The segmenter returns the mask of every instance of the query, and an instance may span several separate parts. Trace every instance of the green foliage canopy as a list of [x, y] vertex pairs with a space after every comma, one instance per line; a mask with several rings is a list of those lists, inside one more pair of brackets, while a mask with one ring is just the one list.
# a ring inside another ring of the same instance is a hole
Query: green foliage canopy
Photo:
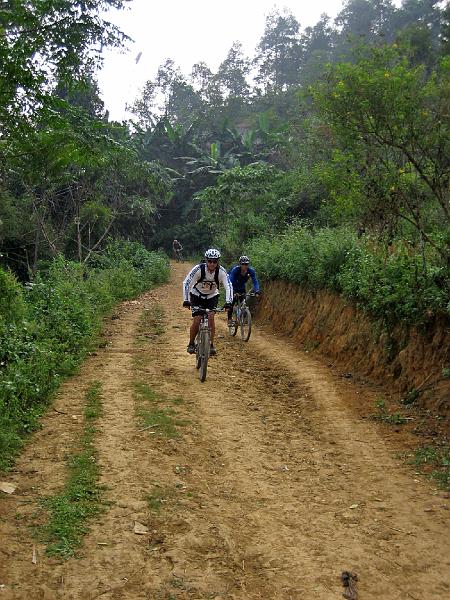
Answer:
[[426, 212], [432, 211], [448, 228], [450, 224], [449, 191], [450, 119], [448, 112], [450, 101], [450, 62], [448, 58], [442, 59], [438, 69], [427, 79], [423, 66], [411, 67], [396, 45], [370, 50], [355, 63], [341, 63], [330, 69], [327, 80], [314, 86], [313, 96], [319, 111], [333, 129], [338, 146], [352, 158], [347, 162], [350, 173], [358, 173], [359, 201], [365, 201], [367, 213], [386, 219], [391, 215], [411, 223], [427, 242], [435, 244], [426, 224]]
[[118, 46], [127, 38], [115, 26], [105, 21], [101, 16], [102, 11], [111, 7], [122, 8], [129, 0], [48, 0], [44, 2], [40, 0], [5, 0], [0, 9], [0, 120], [3, 136], [14, 129], [27, 123], [35, 110], [45, 101], [57, 80], [70, 76], [79, 75], [87, 64], [99, 59], [101, 48], [109, 45]]

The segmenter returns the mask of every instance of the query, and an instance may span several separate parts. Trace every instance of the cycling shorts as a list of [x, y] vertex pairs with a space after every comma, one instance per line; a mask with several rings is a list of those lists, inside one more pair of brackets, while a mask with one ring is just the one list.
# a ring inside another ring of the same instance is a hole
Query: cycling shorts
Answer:
[[219, 295], [217, 294], [211, 298], [199, 296], [191, 293], [190, 295], [190, 299], [192, 310], [192, 316], [196, 316], [202, 313], [194, 309], [196, 308], [210, 309], [211, 310], [217, 308], [218, 303], [219, 299]]

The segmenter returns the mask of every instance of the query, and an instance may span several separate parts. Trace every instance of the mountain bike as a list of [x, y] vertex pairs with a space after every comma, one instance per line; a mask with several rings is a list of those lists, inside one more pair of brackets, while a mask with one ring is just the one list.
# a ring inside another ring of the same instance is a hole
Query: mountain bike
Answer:
[[234, 305], [231, 322], [229, 326], [229, 331], [230, 335], [235, 336], [239, 327], [242, 339], [246, 343], [249, 339], [251, 334], [252, 324], [252, 318], [250, 310], [247, 305], [247, 298], [257, 296], [253, 291], [245, 294], [235, 294], [237, 301]]
[[198, 332], [195, 341], [195, 345], [196, 367], [199, 371], [199, 377], [201, 382], [204, 382], [206, 378], [208, 361], [210, 356], [211, 338], [211, 331], [208, 314], [211, 312], [224, 312], [225, 309], [215, 308], [217, 309], [205, 309], [198, 307], [193, 307], [194, 310], [201, 314], [201, 319]]
[[176, 262], [181, 262], [183, 261], [183, 257], [182, 253], [183, 249], [178, 249], [180, 250], [174, 250], [174, 255]]

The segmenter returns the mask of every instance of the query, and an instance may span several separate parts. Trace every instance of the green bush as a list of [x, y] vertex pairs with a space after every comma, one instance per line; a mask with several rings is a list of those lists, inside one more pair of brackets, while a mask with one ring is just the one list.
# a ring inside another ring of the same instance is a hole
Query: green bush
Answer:
[[339, 271], [348, 258], [348, 254], [355, 242], [355, 235], [346, 228], [314, 230], [304, 225], [292, 225], [285, 233], [270, 240], [260, 239], [253, 240], [248, 251], [251, 255], [253, 264], [262, 275], [269, 278], [281, 278], [301, 285], [305, 285], [312, 289], [327, 288], [341, 290], [338, 278]]
[[404, 241], [391, 244], [389, 249], [367, 237], [358, 238], [348, 227], [313, 229], [303, 225], [293, 225], [283, 234], [271, 239], [263, 238], [252, 240], [247, 250], [258, 273], [264, 279], [284, 279], [312, 289], [331, 289], [352, 299], [373, 315], [388, 324], [399, 322], [422, 325], [438, 314], [450, 315], [448, 300], [449, 280], [447, 269], [440, 257], [429, 248], [425, 257]]
[[394, 245], [388, 250], [374, 245], [361, 243], [353, 248], [348, 261], [340, 271], [339, 280], [344, 295], [353, 298], [375, 316], [391, 323], [401, 321], [414, 324], [423, 324], [438, 313], [445, 313], [448, 294], [448, 283], [444, 266], [440, 265], [437, 257], [430, 256], [424, 268], [422, 256], [414, 252], [404, 244]]
[[[167, 280], [169, 273], [169, 265], [167, 256], [159, 252], [152, 252], [147, 250], [140, 244], [136, 242], [118, 240], [110, 243], [105, 252], [100, 255], [94, 260], [93, 265], [94, 269], [109, 273], [108, 279], [117, 278], [118, 280], [112, 289], [116, 291], [119, 284], [120, 299], [127, 297], [124, 290], [128, 288], [131, 294], [137, 291], [143, 291], [152, 285], [159, 284]], [[118, 281], [129, 271], [130, 267], [133, 271], [130, 279], [124, 278], [122, 282]], [[120, 289], [120, 285], [124, 285], [124, 289]]]
[[15, 322], [23, 317], [25, 310], [25, 305], [23, 297], [22, 287], [17, 280], [14, 275], [9, 272], [4, 270], [0, 266], [0, 320], [4, 320], [6, 323], [11, 322]]
[[66, 261], [63, 257], [58, 257], [52, 264], [45, 279], [38, 274], [34, 284], [29, 293], [30, 315], [37, 327], [39, 336], [50, 340], [60, 352], [70, 355], [78, 355], [79, 349], [85, 347], [84, 340], [90, 337], [100, 326], [101, 309], [90, 295], [83, 278], [83, 269], [79, 264]]

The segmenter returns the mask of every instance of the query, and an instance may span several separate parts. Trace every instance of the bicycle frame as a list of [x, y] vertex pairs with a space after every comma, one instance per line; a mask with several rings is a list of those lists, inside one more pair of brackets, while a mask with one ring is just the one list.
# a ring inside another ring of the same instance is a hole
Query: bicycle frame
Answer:
[[174, 257], [177, 262], [181, 262], [182, 260], [182, 255], [183, 249], [178, 249], [180, 250], [174, 250]]
[[238, 320], [240, 319], [242, 312], [247, 306], [247, 296], [250, 294], [240, 294], [238, 297], [238, 302], [236, 303], [237, 315]]
[[211, 338], [211, 330], [209, 322], [209, 313], [223, 312], [225, 309], [206, 309], [199, 307], [193, 307], [193, 311], [197, 310], [200, 312], [201, 318], [198, 332], [196, 338], [196, 368], [199, 369], [199, 373], [200, 381], [205, 381], [207, 372], [207, 366], [210, 354]]

